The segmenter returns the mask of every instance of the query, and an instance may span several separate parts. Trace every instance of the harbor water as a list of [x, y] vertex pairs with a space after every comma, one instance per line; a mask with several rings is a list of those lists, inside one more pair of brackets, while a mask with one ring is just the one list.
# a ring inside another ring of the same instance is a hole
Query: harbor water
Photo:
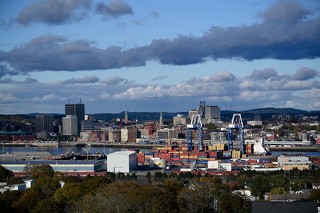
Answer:
[[[69, 153], [73, 152], [79, 154], [85, 154], [87, 150], [89, 154], [93, 154], [98, 153], [103, 153], [107, 154], [118, 151], [125, 150], [129, 150], [129, 148], [122, 148], [100, 147], [93, 147], [89, 146], [83, 147], [27, 147], [7, 146], [3, 146], [0, 152], [1, 154], [5, 153], [20, 152], [48, 152], [53, 155], [60, 155], [65, 153]], [[320, 157], [320, 152], [310, 151], [312, 152], [294, 151], [272, 151], [271, 154], [273, 156], [278, 156], [282, 154], [287, 154], [292, 155], [301, 154], [306, 156], [315, 157]]]

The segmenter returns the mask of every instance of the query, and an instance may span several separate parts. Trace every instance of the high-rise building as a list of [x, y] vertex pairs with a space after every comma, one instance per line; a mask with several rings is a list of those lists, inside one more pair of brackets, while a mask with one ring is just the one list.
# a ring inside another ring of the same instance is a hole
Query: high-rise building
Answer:
[[80, 99], [80, 103], [76, 104], [65, 104], [65, 115], [73, 115], [77, 117], [77, 135], [79, 135], [81, 130], [81, 121], [85, 120], [85, 104], [82, 104]]
[[36, 118], [36, 132], [54, 132], [53, 125], [53, 116], [51, 115], [37, 115]]
[[63, 135], [78, 135], [78, 120], [76, 116], [74, 115], [65, 115], [67, 116], [62, 118], [63, 131]]
[[220, 107], [218, 106], [205, 106], [205, 110], [204, 115], [207, 123], [214, 123], [220, 121], [221, 121], [221, 114]]

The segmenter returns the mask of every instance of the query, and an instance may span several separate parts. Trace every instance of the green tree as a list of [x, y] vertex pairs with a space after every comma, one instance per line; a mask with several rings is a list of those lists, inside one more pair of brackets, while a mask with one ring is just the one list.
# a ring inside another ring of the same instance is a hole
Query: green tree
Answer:
[[320, 205], [320, 189], [315, 189], [313, 190], [312, 190], [308, 199], [312, 201], [318, 202], [317, 203], [319, 207]]
[[149, 183], [153, 182], [152, 181], [152, 177], [150, 172], [149, 171], [146, 175], [146, 177]]
[[43, 199], [38, 202], [37, 204], [32, 210], [33, 213], [43, 213], [45, 211], [47, 213], [55, 213], [60, 212], [61, 208], [62, 207], [58, 205], [52, 197], [48, 197], [48, 198]]
[[48, 164], [44, 164], [42, 165], [35, 165], [31, 167], [31, 174], [33, 178], [37, 179], [41, 177], [47, 176], [48, 177], [52, 177], [54, 176], [54, 172], [53, 168], [49, 165]]
[[224, 191], [220, 197], [219, 198], [219, 213], [227, 213], [231, 212], [236, 213], [246, 213], [251, 212], [251, 202], [248, 200], [239, 195], [235, 194], [234, 194], [229, 190], [224, 190]]
[[270, 187], [271, 189], [276, 188], [282, 188], [286, 191], [288, 191], [290, 186], [290, 182], [289, 178], [281, 174], [276, 174], [278, 175], [274, 175], [269, 178], [268, 178], [267, 182], [268, 180], [270, 184]]
[[48, 176], [44, 176], [40, 178], [38, 178], [35, 182], [35, 183], [30, 190], [36, 191], [41, 193], [44, 196], [42, 197], [47, 197], [52, 196], [55, 192], [56, 190], [60, 188], [60, 184], [58, 181], [58, 180]]
[[270, 185], [267, 177], [261, 175], [257, 175], [257, 176], [252, 177], [250, 182], [252, 194], [259, 197], [259, 199], [263, 199], [263, 197], [265, 193], [270, 191]]
[[271, 194], [275, 195], [284, 194], [286, 193], [286, 189], [283, 187], [276, 187], [271, 189]]
[[78, 200], [85, 194], [81, 192], [81, 183], [65, 183], [65, 184], [63, 187], [56, 190], [54, 196], [53, 194], [53, 198], [58, 205], [62, 207], [66, 207], [71, 205]]
[[130, 204], [128, 199], [128, 195], [129, 191], [139, 187], [138, 185], [130, 181], [124, 181], [120, 180], [114, 183], [106, 184], [102, 185], [95, 190], [94, 189], [94, 193], [86, 192], [85, 191], [81, 194], [85, 195], [80, 199], [73, 203], [73, 205], [70, 205], [70, 211], [73, 212], [129, 212]]
[[187, 187], [182, 188], [179, 192], [178, 197], [178, 201], [180, 209], [180, 212], [213, 212], [217, 211], [218, 199], [220, 191], [220, 186], [217, 185], [213, 182], [207, 179], [203, 179], [202, 182], [194, 181]]
[[4, 212], [14, 212], [14, 210], [11, 205], [16, 200], [20, 199], [21, 195], [22, 195], [21, 191], [7, 191], [3, 193], [0, 193], [0, 203], [1, 211]]
[[14, 176], [13, 172], [7, 169], [1, 165], [0, 166], [0, 181], [5, 181], [10, 178], [13, 177], [14, 177]]
[[154, 180], [157, 181], [161, 181], [163, 179], [163, 175], [162, 172], [155, 172], [154, 176]]

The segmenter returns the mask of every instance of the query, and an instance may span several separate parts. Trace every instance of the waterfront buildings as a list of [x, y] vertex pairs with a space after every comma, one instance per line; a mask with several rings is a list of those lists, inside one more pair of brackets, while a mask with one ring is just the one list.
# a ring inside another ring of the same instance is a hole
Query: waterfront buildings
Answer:
[[72, 115], [67, 115], [67, 116], [62, 118], [63, 130], [63, 135], [73, 136], [74, 135], [78, 135], [78, 120], [76, 116]]
[[136, 127], [125, 127], [127, 128], [122, 128], [121, 131], [121, 141], [124, 142], [136, 142], [138, 135], [138, 131]]
[[134, 151], [118, 151], [120, 152], [115, 152], [107, 155], [107, 171], [116, 173], [120, 172], [124, 173], [128, 173], [132, 170], [136, 168], [137, 168], [137, 153]]
[[81, 103], [81, 99], [79, 104], [65, 104], [65, 116], [72, 115], [77, 117], [77, 135], [79, 135], [81, 130], [81, 120], [82, 122], [85, 118], [85, 105]]
[[204, 115], [204, 117], [206, 121], [206, 123], [216, 123], [221, 121], [221, 114], [220, 107], [218, 106], [205, 106]]
[[37, 115], [36, 118], [36, 130], [37, 134], [39, 132], [53, 132], [53, 116], [51, 115]]
[[31, 160], [29, 161], [6, 161], [0, 162], [0, 165], [15, 173], [15, 175], [19, 176], [19, 174], [24, 175], [26, 166], [45, 165], [50, 165], [53, 169], [54, 171], [63, 173], [67, 175], [83, 175], [85, 176], [89, 174], [93, 174], [101, 170], [103, 166], [103, 161], [95, 161], [79, 160], [75, 161], [69, 160]]
[[173, 117], [173, 124], [176, 125], [185, 125], [187, 124], [187, 120], [185, 116], [180, 114], [179, 114]]
[[280, 168], [284, 170], [291, 170], [294, 168], [301, 170], [307, 169], [307, 170], [311, 169], [312, 162], [310, 161], [308, 156], [297, 155], [291, 156], [280, 155], [279, 157], [278, 155], [278, 163]]

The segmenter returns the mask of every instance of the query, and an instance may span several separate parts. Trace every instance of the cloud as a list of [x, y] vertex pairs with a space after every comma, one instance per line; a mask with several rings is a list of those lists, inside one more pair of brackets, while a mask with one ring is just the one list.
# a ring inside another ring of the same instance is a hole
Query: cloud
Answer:
[[[253, 72], [247, 76], [238, 76], [236, 70], [233, 75], [230, 71], [221, 71], [208, 76], [191, 80], [175, 85], [147, 85], [123, 84], [130, 80], [115, 76], [109, 77], [105, 80], [97, 82], [94, 86], [89, 86], [81, 83], [67, 84], [39, 83], [25, 83], [28, 81], [34, 81], [29, 76], [26, 80], [18, 81], [7, 79], [12, 85], [2, 85], [0, 88], [0, 103], [7, 104], [11, 104], [10, 107], [5, 107], [4, 112], [19, 112], [23, 113], [27, 109], [32, 112], [39, 111], [55, 112], [58, 110], [63, 113], [63, 105], [67, 102], [67, 98], [73, 102], [77, 101], [81, 98], [83, 103], [87, 104], [86, 110], [91, 111], [89, 113], [110, 111], [119, 112], [119, 109], [129, 105], [140, 111], [160, 110], [160, 106], [164, 106], [164, 110], [171, 111], [175, 110], [179, 111], [194, 108], [199, 100], [205, 100], [209, 104], [217, 105], [223, 108], [226, 106], [232, 106], [232, 109], [238, 110], [251, 109], [257, 107], [280, 107], [291, 106], [297, 108], [310, 110], [319, 109], [319, 105], [320, 83], [318, 78], [312, 78], [305, 80], [294, 80], [293, 77], [297, 72], [288, 70], [293, 75], [288, 75], [282, 78], [263, 77], [256, 80], [249, 77]], [[21, 107], [12, 103], [21, 103]]]
[[100, 95], [100, 99], [105, 100], [110, 99], [110, 94], [106, 92], [102, 92]]
[[262, 70], [253, 70], [250, 76], [249, 75], [249, 79], [258, 80], [266, 80], [272, 78], [278, 78], [279, 76], [277, 72], [273, 69], [266, 69]]
[[13, 94], [9, 93], [4, 93], [0, 92], [0, 103], [11, 103], [17, 100], [16, 99], [16, 98]]
[[158, 12], [154, 11], [151, 11], [148, 15], [148, 16], [153, 18], [156, 19], [160, 16]]
[[125, 2], [121, 0], [114, 0], [109, 3], [110, 4], [106, 4], [103, 2], [99, 2], [96, 6], [96, 12], [99, 14], [104, 16], [104, 18], [110, 18], [108, 17], [115, 18], [125, 15], [133, 15], [133, 10], [131, 6]]
[[189, 84], [200, 83], [220, 82], [224, 82], [233, 81], [235, 80], [235, 76], [231, 73], [227, 71], [220, 71], [211, 76], [207, 76], [199, 79], [200, 78], [193, 78], [186, 82]]
[[320, 72], [318, 71], [316, 71], [312, 69], [303, 67], [304, 68], [300, 68], [293, 76], [293, 79], [296, 80], [308, 80], [314, 78], [318, 76], [320, 76]]
[[154, 78], [150, 80], [152, 81], [156, 81], [163, 80], [168, 78], [168, 76], [156, 76], [158, 77], [154, 77]]
[[5, 63], [0, 63], [0, 78], [7, 75], [9, 76], [21, 74], [20, 73], [19, 71], [12, 68], [12, 66], [11, 68], [9, 64]]
[[49, 95], [45, 95], [42, 97], [35, 97], [30, 100], [33, 102], [38, 102], [53, 101], [62, 100], [66, 100], [66, 98], [63, 98], [54, 94], [47, 94]]
[[29, 77], [27, 77], [24, 82], [27, 83], [37, 83], [40, 82], [36, 79]]
[[204, 79], [207, 81], [220, 82], [224, 82], [231, 81], [235, 80], [235, 76], [231, 73], [227, 71], [220, 71], [218, 72], [211, 77], [208, 77]]
[[318, 81], [288, 81], [281, 87], [282, 89], [291, 90], [305, 90], [315, 88], [320, 88], [320, 82]]
[[65, 84], [80, 84], [95, 83], [99, 82], [100, 79], [98, 77], [94, 76], [86, 76], [82, 78], [72, 78], [68, 80], [63, 81], [62, 83]]
[[277, 24], [284, 23], [295, 23], [295, 22], [303, 20], [307, 18], [307, 16], [311, 14], [311, 10], [302, 7], [297, 0], [293, 0], [289, 1], [285, 0], [279, 0], [271, 5], [268, 9], [260, 14], [260, 18], [261, 16], [263, 18], [265, 22], [269, 22]]
[[[284, 13], [293, 13], [294, 18], [290, 18], [291, 22], [287, 21], [279, 25], [275, 23], [271, 23], [266, 21], [248, 26], [244, 25], [236, 27], [221, 28], [217, 27], [213, 27], [206, 32], [201, 36], [186, 36], [180, 35], [173, 39], [158, 39], [154, 40], [148, 45], [126, 49], [116, 46], [110, 46], [104, 49], [98, 48], [91, 42], [84, 40], [79, 40], [71, 41], [64, 37], [56, 35], [45, 35], [35, 38], [21, 46], [12, 49], [7, 51], [0, 51], [0, 62], [5, 63], [14, 69], [22, 72], [45, 71], [49, 70], [54, 71], [58, 71], [63, 70], [67, 71], [94, 70], [144, 66], [147, 61], [155, 60], [163, 64], [184, 65], [201, 63], [211, 59], [216, 60], [224, 58], [226, 59], [245, 60], [268, 59], [290, 60], [303, 59], [312, 59], [320, 57], [320, 18], [318, 12], [308, 18], [302, 13], [297, 13], [296, 10], [286, 10], [286, 8], [282, 8]], [[121, 1], [115, 1], [105, 6], [111, 11], [116, 10], [109, 13], [116, 15], [119, 9], [119, 14], [132, 12], [120, 9], [125, 3]], [[304, 10], [301, 4], [295, 3], [296, 6]], [[278, 8], [286, 6], [283, 4], [279, 4]], [[256, 73], [251, 77], [257, 77]], [[300, 18], [296, 17], [300, 14]]]
[[118, 94], [115, 94], [113, 97], [116, 99], [141, 99], [158, 97], [162, 97], [167, 94], [166, 93], [166, 92], [162, 86], [153, 86], [149, 85], [151, 86], [142, 87], [138, 87], [130, 88], [126, 91]]
[[117, 76], [111, 76], [107, 78], [102, 81], [101, 83], [103, 83], [107, 85], [113, 85], [126, 84], [130, 82], [124, 78]]
[[29, 77], [28, 76], [25, 80], [21, 81], [14, 80], [10, 78], [0, 79], [0, 84], [29, 84], [36, 83], [40, 82], [36, 79]]
[[16, 17], [16, 22], [23, 25], [27, 25], [35, 23], [41, 23], [51, 25], [59, 25], [72, 22], [78, 21], [88, 16], [88, 11], [91, 5], [91, 0], [66, 0], [68, 1], [62, 0], [41, 0], [30, 4], [23, 9]]

